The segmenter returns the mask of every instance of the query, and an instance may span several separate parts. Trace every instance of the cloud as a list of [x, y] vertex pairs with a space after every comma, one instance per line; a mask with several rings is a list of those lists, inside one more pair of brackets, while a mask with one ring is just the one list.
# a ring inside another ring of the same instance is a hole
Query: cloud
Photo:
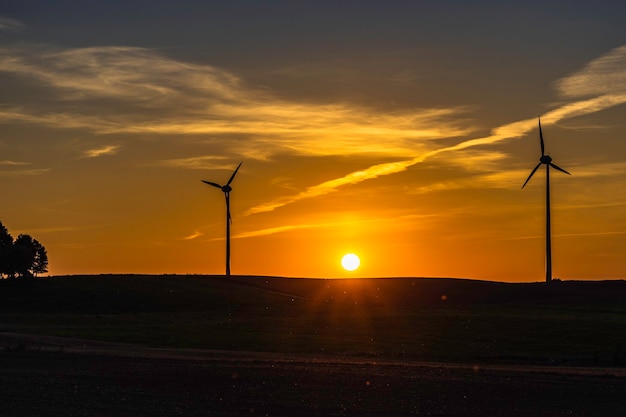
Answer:
[[30, 176], [41, 175], [46, 173], [50, 171], [50, 169], [45, 168], [41, 169], [36, 169], [14, 170], [0, 170], [0, 176], [5, 177], [9, 177]]
[[159, 55], [147, 49], [134, 47], [95, 47], [64, 50], [32, 45], [26, 46], [0, 48], [0, 70], [36, 80], [44, 85], [60, 90], [60, 97], [65, 99], [108, 98], [131, 100], [148, 108], [160, 105], [167, 100], [179, 98], [189, 93], [193, 93], [189, 100], [194, 101], [205, 93], [214, 100], [226, 101], [238, 98], [235, 94], [239, 81], [236, 77], [212, 67], [181, 63]]
[[222, 156], [197, 156], [199, 157], [182, 158], [163, 160], [150, 164], [150, 165], [176, 168], [195, 169], [207, 170], [212, 169], [225, 169], [232, 170], [232, 163], [229, 158]]
[[[563, 95], [575, 97], [591, 94], [600, 94], [600, 96], [564, 104], [542, 116], [542, 124], [547, 125], [553, 124], [563, 119], [575, 117], [596, 112], [626, 103], [626, 68], [623, 64], [626, 56], [626, 45], [614, 50], [590, 63], [581, 71], [563, 79], [557, 83]], [[465, 140], [453, 145], [426, 151], [414, 158], [388, 163], [375, 165], [317, 185], [312, 186], [301, 192], [291, 196], [284, 197], [250, 208], [246, 213], [247, 215], [271, 211], [286, 205], [303, 199], [321, 196], [335, 191], [342, 186], [356, 184], [371, 179], [402, 172], [413, 166], [438, 155], [480, 146], [494, 144], [507, 140], [521, 137], [537, 127], [537, 120], [533, 118], [516, 121], [494, 128], [489, 136]], [[608, 82], [610, 86], [603, 86], [603, 82]]]
[[[20, 46], [0, 48], [0, 71], [27, 82], [30, 88], [39, 88], [46, 91], [47, 102], [18, 103], [18, 98], [6, 104], [0, 112], [0, 122], [40, 124], [55, 128], [86, 129], [100, 134], [187, 135], [205, 140], [209, 134], [211, 138], [227, 136], [230, 140], [221, 142], [220, 147], [226, 152], [257, 159], [265, 160], [279, 154], [293, 154], [311, 156], [346, 155], [397, 156], [415, 155], [429, 148], [428, 142], [437, 139], [459, 137], [472, 132], [463, 116], [469, 111], [464, 107], [415, 109], [384, 114], [375, 109], [343, 103], [322, 104], [297, 102], [281, 99], [261, 89], [251, 89], [237, 76], [211, 66], [179, 62], [148, 49], [132, 47], [98, 47], [61, 50], [44, 46]], [[245, 147], [240, 143], [245, 136]], [[54, 108], [45, 108], [51, 102]]]
[[[235, 239], [266, 236], [270, 235], [305, 229], [316, 229], [327, 228], [336, 229], [350, 225], [350, 227], [360, 229], [366, 224], [384, 224], [388, 223], [394, 227], [400, 227], [404, 224], [411, 224], [417, 219], [422, 220], [426, 218], [431, 218], [441, 216], [441, 213], [424, 215], [420, 214], [399, 215], [376, 218], [368, 218], [346, 221], [326, 222], [279, 226], [251, 231], [237, 233], [231, 237]], [[217, 238], [213, 240], [223, 240], [223, 238]]]
[[270, 202], [253, 207], [245, 212], [244, 215], [248, 215], [271, 211], [275, 209], [303, 199], [321, 196], [336, 191], [339, 187], [350, 184], [355, 184], [369, 179], [373, 179], [381, 176], [401, 172], [415, 164], [414, 160], [409, 160], [405, 161], [393, 162], [375, 165], [363, 170], [354, 172], [342, 177], [335, 179], [307, 188], [306, 190], [294, 195], [277, 199]]
[[195, 239], [204, 235], [204, 233], [197, 231], [195, 231], [190, 235], [182, 238], [182, 240], [191, 240]]
[[282, 226], [263, 229], [247, 232], [242, 232], [234, 235], [233, 239], [242, 238], [257, 237], [287, 232], [295, 230], [298, 230], [314, 228], [330, 227], [330, 224], [300, 224], [298, 225], [286, 225]]
[[[581, 237], [600, 237], [611, 236], [622, 235], [626, 234], [626, 231], [609, 231], [605, 232], [596, 232], [580, 233], [554, 234], [553, 237], [556, 238]], [[541, 239], [545, 239], [545, 235], [532, 235], [528, 236], [521, 236], [519, 237], [503, 238], [499, 240], [518, 240]]]
[[8, 18], [0, 16], [0, 31], [16, 31], [20, 30], [24, 28], [24, 24], [16, 19]]
[[20, 167], [24, 167], [32, 165], [30, 162], [24, 162], [5, 160], [0, 162], [0, 168], [4, 167], [8, 167], [13, 168], [8, 170], [0, 169], [0, 176], [5, 177], [33, 176], [37, 175], [41, 175], [51, 170], [47, 168], [33, 169], [20, 169]]
[[537, 123], [535, 119], [528, 119], [499, 127], [495, 129], [490, 136], [463, 141], [455, 145], [440, 148], [426, 152], [414, 158], [400, 161], [378, 164], [320, 184], [312, 186], [301, 192], [292, 196], [284, 197], [253, 207], [246, 211], [245, 215], [267, 212], [286, 205], [303, 199], [321, 196], [335, 191], [342, 186], [355, 184], [382, 176], [400, 173], [417, 164], [442, 153], [460, 150], [480, 145], [492, 144], [511, 137], [520, 137], [532, 129]]
[[580, 116], [597, 112], [626, 103], [626, 93], [618, 93], [616, 94], [608, 94], [598, 97], [571, 103], [562, 105], [558, 108], [547, 113], [542, 118], [542, 123], [547, 122], [544, 124], [552, 124], [564, 119]]
[[612, 163], [604, 163], [586, 164], [583, 166], [571, 168], [575, 171], [576, 177], [582, 177], [587, 178], [591, 177], [614, 176], [622, 174], [626, 171], [626, 162], [616, 162]]
[[31, 165], [31, 163], [27, 162], [19, 162], [6, 160], [4, 161], [0, 161], [0, 165], [14, 166], [18, 166]]
[[556, 86], [559, 92], [562, 96], [567, 98], [589, 96], [622, 94], [626, 93], [626, 45], [614, 49], [597, 59], [589, 63], [580, 71], [576, 73], [557, 81]]
[[413, 194], [425, 194], [433, 192], [456, 190], [481, 189], [490, 188], [494, 189], [497, 188], [510, 189], [516, 186], [521, 187], [522, 182], [519, 180], [529, 174], [530, 170], [522, 169], [511, 170], [481, 174], [477, 174], [467, 175], [462, 178], [457, 178], [444, 181], [440, 181], [413, 189], [408, 193]]
[[605, 236], [622, 235], [626, 234], [626, 231], [607, 231], [605, 232], [597, 232], [579, 233], [557, 234], [556, 233], [555, 237], [590, 237], [601, 236], [599, 237]]
[[88, 150], [83, 153], [84, 157], [93, 158], [103, 156], [113, 155], [117, 153], [121, 147], [118, 145], [108, 145], [103, 147], [95, 149]]
[[44, 125], [49, 127], [66, 129], [75, 128], [92, 130], [98, 133], [109, 133], [117, 130], [119, 121], [117, 122], [108, 121], [103, 117], [64, 113], [50, 113], [30, 114], [29, 111], [20, 107], [14, 107], [6, 110], [0, 110], [0, 122], [13, 122]]
[[[0, 48], [0, 71], [46, 90], [47, 102], [7, 103], [0, 112], [0, 122], [40, 124], [56, 128], [81, 128], [101, 134], [186, 135], [204, 142], [219, 143], [221, 152], [264, 161], [278, 155], [330, 156], [343, 155], [392, 158], [392, 162], [373, 165], [249, 209], [246, 214], [266, 212], [300, 200], [324, 195], [345, 186], [401, 172], [430, 158], [521, 137], [537, 127], [535, 117], [516, 121], [494, 128], [489, 135], [466, 140], [457, 139], [470, 135], [473, 131], [465, 117], [469, 109], [463, 106], [429, 109], [413, 109], [389, 113], [370, 108], [343, 103], [319, 104], [283, 100], [263, 90], [249, 88], [239, 77], [211, 66], [180, 62], [148, 49], [119, 46], [68, 49], [53, 49], [48, 46], [21, 45]], [[565, 119], [603, 110], [626, 102], [625, 56], [626, 46], [615, 49], [591, 62], [579, 71], [556, 82], [561, 97], [570, 100], [543, 115], [541, 120], [546, 126]], [[166, 160], [156, 163], [166, 166], [200, 169], [220, 163], [207, 156]], [[112, 154], [118, 148], [104, 148], [91, 151], [90, 157]], [[46, 103], [54, 104], [54, 111], [45, 107]]]
[[[530, 173], [534, 165], [532, 162], [527, 168], [513, 168], [509, 167], [505, 170], [495, 167], [490, 163], [485, 166], [478, 164], [475, 165], [469, 162], [464, 166], [465, 170], [463, 177], [440, 181], [427, 185], [421, 187], [417, 187], [410, 191], [411, 194], [422, 194], [439, 191], [445, 191], [461, 189], [465, 190], [470, 189], [500, 188], [502, 189], [521, 188], [523, 181]], [[583, 179], [602, 177], [615, 177], [626, 172], [626, 163], [618, 162], [620, 163], [600, 163], [569, 166], [564, 167], [575, 177], [576, 181]], [[465, 158], [455, 158], [454, 161], [461, 161]], [[478, 161], [483, 160], [479, 156]]]

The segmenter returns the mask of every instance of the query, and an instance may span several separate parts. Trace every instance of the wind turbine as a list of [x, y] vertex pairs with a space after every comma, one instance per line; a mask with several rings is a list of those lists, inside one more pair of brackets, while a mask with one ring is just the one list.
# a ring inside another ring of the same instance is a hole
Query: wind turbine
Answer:
[[242, 163], [242, 161], [237, 167], [225, 185], [223, 186], [213, 182], [202, 180], [202, 182], [215, 187], [221, 189], [225, 196], [226, 206], [226, 276], [230, 276], [230, 226], [232, 223], [232, 218], [230, 214], [230, 192], [232, 191], [232, 187], [230, 186]]
[[570, 173], [553, 163], [551, 157], [545, 154], [545, 149], [540, 120], [539, 117], [539, 131], [541, 150], [541, 154], [540, 161], [532, 171], [522, 186], [522, 190], [542, 164], [546, 165], [546, 282], [551, 282], [552, 278], [552, 268], [551, 245], [551, 233], [550, 200], [550, 167], [567, 174], [571, 175]]

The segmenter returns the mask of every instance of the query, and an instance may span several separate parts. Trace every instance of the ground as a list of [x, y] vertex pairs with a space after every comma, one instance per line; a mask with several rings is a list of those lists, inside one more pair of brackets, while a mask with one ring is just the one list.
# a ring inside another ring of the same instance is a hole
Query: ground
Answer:
[[183, 349], [159, 349], [123, 344], [92, 342], [84, 340], [2, 333], [0, 337], [0, 390], [3, 394], [2, 416], [6, 417], [29, 416], [298, 416], [536, 416], [620, 416], [626, 408], [626, 368], [605, 368], [455, 364], [385, 360], [378, 362], [370, 358]]

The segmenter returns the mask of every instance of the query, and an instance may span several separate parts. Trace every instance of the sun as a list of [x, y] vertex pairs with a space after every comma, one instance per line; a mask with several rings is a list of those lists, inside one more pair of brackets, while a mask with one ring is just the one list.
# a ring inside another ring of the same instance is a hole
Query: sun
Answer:
[[353, 271], [357, 269], [360, 265], [360, 260], [358, 256], [352, 253], [351, 253], [344, 255], [341, 260], [342, 267], [346, 270], [349, 271]]

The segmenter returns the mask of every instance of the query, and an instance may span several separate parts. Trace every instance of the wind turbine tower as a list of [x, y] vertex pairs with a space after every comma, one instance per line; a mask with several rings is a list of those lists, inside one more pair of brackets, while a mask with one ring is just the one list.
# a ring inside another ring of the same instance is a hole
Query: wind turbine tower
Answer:
[[545, 154], [545, 149], [541, 126], [540, 118], [538, 118], [539, 132], [541, 151], [541, 156], [539, 162], [531, 172], [522, 187], [522, 190], [542, 164], [546, 166], [546, 282], [552, 282], [552, 266], [551, 243], [551, 225], [550, 190], [550, 169], [551, 167], [566, 174], [571, 175], [570, 173], [553, 163], [551, 157]]
[[201, 181], [214, 187], [221, 189], [225, 196], [226, 206], [226, 272], [226, 276], [229, 277], [230, 275], [230, 226], [232, 223], [232, 218], [230, 214], [230, 192], [232, 191], [232, 187], [230, 185], [235, 177], [242, 163], [242, 161], [237, 167], [225, 185], [220, 185], [216, 183], [203, 180]]

